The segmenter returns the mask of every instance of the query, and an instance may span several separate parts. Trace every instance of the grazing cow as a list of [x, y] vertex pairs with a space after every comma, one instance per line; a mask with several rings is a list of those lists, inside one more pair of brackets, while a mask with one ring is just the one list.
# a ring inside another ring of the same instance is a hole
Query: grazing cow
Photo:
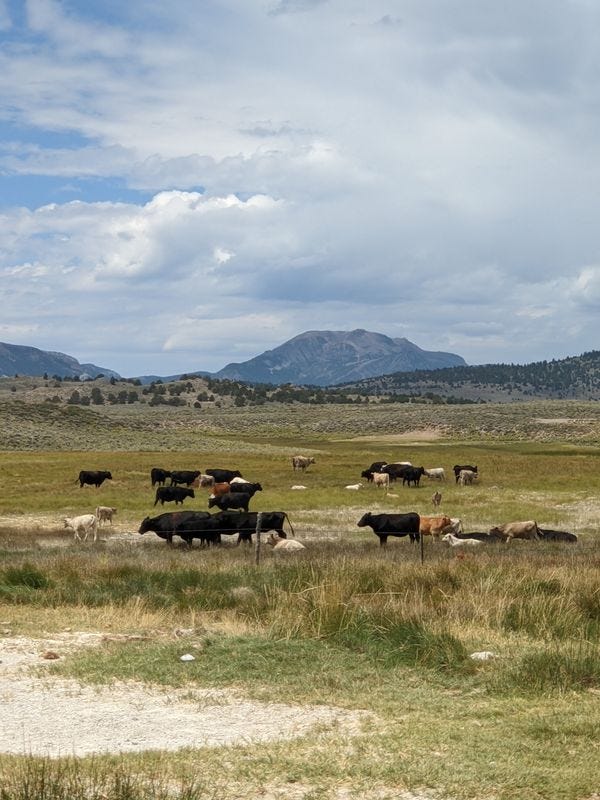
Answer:
[[94, 543], [97, 539], [98, 519], [94, 514], [85, 514], [71, 518], [64, 518], [64, 527], [74, 530], [74, 540], [81, 541], [86, 541], [89, 534], [92, 533]]
[[95, 510], [95, 516], [97, 517], [99, 524], [103, 522], [107, 522], [112, 525], [113, 515], [117, 513], [117, 509], [113, 507], [99, 506]]
[[277, 553], [287, 553], [296, 551], [297, 552], [306, 549], [305, 546], [296, 540], [290, 540], [282, 538], [271, 533], [267, 541], [273, 548], [273, 551]]
[[490, 529], [489, 534], [493, 536], [502, 536], [508, 545], [512, 539], [537, 540], [541, 538], [537, 524], [535, 520], [513, 522], [494, 527]]
[[455, 482], [458, 483], [459, 481], [459, 477], [461, 470], [468, 470], [472, 472], [477, 473], [478, 469], [476, 465], [475, 466], [469, 465], [454, 465], [452, 469], [455, 475]]
[[304, 472], [310, 465], [316, 463], [314, 458], [300, 455], [296, 455], [291, 458], [293, 469], [295, 471], [300, 471]]
[[263, 490], [261, 484], [257, 482], [252, 482], [244, 481], [246, 482], [238, 483], [234, 482], [230, 484], [230, 491], [233, 493], [244, 493], [253, 496], [257, 492]]
[[217, 506], [221, 511], [225, 511], [229, 509], [241, 509], [248, 513], [250, 500], [252, 499], [252, 495], [243, 492], [237, 493], [233, 493], [229, 492], [217, 497], [209, 497], [208, 504], [209, 509]]
[[420, 484], [420, 479], [425, 473], [424, 467], [404, 467], [403, 469], [405, 470], [402, 476], [402, 485], [407, 484], [410, 488], [411, 482], [417, 488]]
[[183, 485], [190, 487], [195, 480], [198, 479], [201, 474], [201, 470], [175, 470], [171, 472], [171, 486]]
[[447, 533], [442, 537], [442, 541], [452, 547], [462, 547], [473, 548], [480, 547], [484, 543], [480, 540], [473, 538], [460, 538], [451, 533]]
[[436, 491], [432, 496], [432, 503], [434, 507], [439, 507], [441, 503], [442, 499], [442, 494], [438, 491]]
[[180, 535], [190, 547], [192, 538], [200, 538], [202, 543], [218, 543], [220, 539], [218, 525], [211, 523], [212, 517], [208, 512], [200, 511], [181, 511], [165, 513], [153, 518], [146, 517], [139, 526], [138, 533], [143, 534], [150, 531], [167, 541], [167, 545], [172, 545], [173, 535]]
[[90, 471], [82, 470], [79, 474], [78, 480], [81, 489], [86, 484], [93, 485], [97, 488], [106, 480], [112, 480], [112, 474], [108, 471]]
[[356, 484], [350, 485], [346, 485], [345, 488], [347, 490], [351, 490], [356, 491], [360, 490], [363, 486], [363, 484], [362, 483], [358, 483]]
[[157, 487], [154, 505], [155, 507], [159, 501], [163, 506], [165, 502], [175, 502], [175, 504], [183, 504], [184, 499], [187, 497], [194, 498], [195, 494], [193, 489], [176, 486], [170, 486], [166, 487]]
[[212, 487], [211, 493], [210, 497], [219, 497], [224, 494], [229, 493], [231, 486], [229, 483], [215, 483]]
[[478, 477], [477, 473], [471, 470], [464, 469], [460, 471], [458, 478], [457, 483], [463, 486], [472, 485]]
[[214, 478], [215, 483], [231, 483], [236, 478], [241, 478], [242, 476], [240, 470], [234, 470], [218, 468], [211, 469], [208, 469], [204, 472]]
[[370, 484], [373, 480], [373, 478], [374, 472], [370, 470], [363, 470], [361, 473], [360, 477], [366, 479]]
[[431, 535], [435, 540], [448, 528], [452, 527], [452, 521], [450, 517], [443, 515], [445, 516], [420, 516], [420, 522], [419, 531], [421, 535]]
[[386, 513], [374, 514], [366, 512], [357, 523], [357, 527], [362, 527], [369, 526], [380, 539], [380, 546], [386, 546], [388, 536], [409, 536], [412, 543], [419, 540], [419, 523], [420, 519], [419, 514], [413, 512], [402, 514], [390, 514]]
[[166, 470], [159, 468], [151, 468], [151, 483], [153, 488], [158, 482], [158, 485], [165, 485], [166, 479], [171, 477], [171, 471]]
[[432, 480], [445, 481], [445, 472], [443, 468], [439, 467], [440, 468], [435, 468], [425, 469], [425, 476], [431, 478]]
[[576, 534], [566, 531], [547, 529], [538, 528], [540, 536], [544, 541], [559, 541], [573, 543], [577, 542], [578, 538]]
[[373, 483], [377, 488], [382, 487], [386, 489], [389, 489], [390, 476], [386, 473], [373, 473]]
[[[238, 533], [238, 545], [241, 541], [250, 542], [252, 535], [256, 531], [258, 512], [222, 511], [213, 515], [213, 519], [218, 521], [220, 533], [228, 535]], [[283, 529], [284, 524], [287, 520], [290, 527], [292, 536], [294, 536], [293, 528], [286, 513], [278, 511], [261, 513], [261, 532], [274, 531], [283, 539], [287, 538], [286, 534]]]

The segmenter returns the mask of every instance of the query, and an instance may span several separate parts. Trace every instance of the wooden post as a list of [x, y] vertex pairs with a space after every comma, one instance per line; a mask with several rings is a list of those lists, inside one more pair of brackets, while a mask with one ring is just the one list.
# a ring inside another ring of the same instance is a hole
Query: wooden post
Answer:
[[255, 534], [256, 534], [255, 549], [255, 564], [259, 566], [260, 560], [261, 538], [262, 516], [262, 512], [257, 513], [257, 520]]

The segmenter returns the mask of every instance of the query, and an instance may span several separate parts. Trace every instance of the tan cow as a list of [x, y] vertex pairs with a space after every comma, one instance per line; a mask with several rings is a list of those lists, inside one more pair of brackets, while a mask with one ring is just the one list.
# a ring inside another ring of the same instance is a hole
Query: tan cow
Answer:
[[530, 520], [507, 523], [494, 527], [489, 530], [489, 535], [494, 536], [500, 536], [504, 537], [507, 544], [513, 539], [537, 540], [543, 538], [540, 534], [539, 529], [535, 520]]
[[389, 487], [389, 482], [390, 478], [388, 473], [378, 473], [374, 472], [372, 478], [373, 476], [373, 482], [374, 486], [378, 487], [382, 487], [387, 490]]
[[452, 521], [450, 517], [444, 515], [440, 516], [420, 516], [419, 531], [421, 535], [431, 535], [435, 540], [448, 528], [452, 528]]
[[300, 455], [292, 456], [292, 464], [294, 472], [299, 470], [303, 472], [312, 464], [316, 463], [314, 458]]

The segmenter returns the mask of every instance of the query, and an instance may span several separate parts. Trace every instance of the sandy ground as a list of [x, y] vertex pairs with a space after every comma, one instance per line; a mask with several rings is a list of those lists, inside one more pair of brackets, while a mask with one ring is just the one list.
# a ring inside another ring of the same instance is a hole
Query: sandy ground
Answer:
[[249, 701], [229, 690], [205, 689], [165, 690], [132, 683], [118, 683], [109, 687], [94, 688], [51, 676], [32, 676], [29, 667], [52, 664], [54, 659], [44, 658], [52, 653], [62, 657], [74, 648], [97, 645], [105, 638], [99, 633], [65, 633], [50, 639], [0, 638], [0, 752], [44, 756], [83, 756], [98, 753], [152, 750], [175, 750], [180, 748], [266, 742], [304, 735], [316, 725], [332, 726], [347, 735], [360, 731], [361, 721], [368, 715], [325, 706], [297, 706]]

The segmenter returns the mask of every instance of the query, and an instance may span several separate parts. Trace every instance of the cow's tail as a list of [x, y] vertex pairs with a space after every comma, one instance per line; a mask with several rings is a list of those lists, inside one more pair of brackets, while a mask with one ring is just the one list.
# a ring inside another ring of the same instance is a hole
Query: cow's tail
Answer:
[[292, 538], [295, 538], [295, 535], [293, 527], [289, 518], [286, 512], [282, 512], [284, 513], [285, 521], [286, 519], [288, 523], [290, 528]]

